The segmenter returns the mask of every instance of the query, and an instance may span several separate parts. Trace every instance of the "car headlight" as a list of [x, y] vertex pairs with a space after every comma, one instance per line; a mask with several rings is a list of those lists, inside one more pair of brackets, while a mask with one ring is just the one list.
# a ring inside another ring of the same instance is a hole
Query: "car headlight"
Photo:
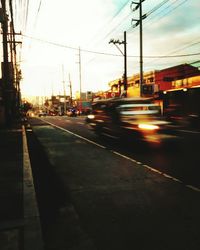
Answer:
[[91, 114], [87, 116], [89, 120], [90, 119], [94, 119], [96, 117], [92, 114]]
[[147, 124], [142, 123], [138, 125], [139, 128], [145, 130], [155, 130], [159, 129], [159, 126], [158, 125], [148, 124]]

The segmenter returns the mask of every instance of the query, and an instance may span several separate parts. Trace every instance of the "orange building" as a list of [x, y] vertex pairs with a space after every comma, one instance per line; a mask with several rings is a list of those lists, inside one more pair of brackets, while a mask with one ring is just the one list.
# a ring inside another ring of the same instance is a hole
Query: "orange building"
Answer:
[[[140, 74], [136, 74], [127, 78], [127, 97], [139, 97], [141, 92], [143, 96], [149, 97], [152, 96], [156, 96], [158, 93], [179, 87], [186, 87], [184, 86], [190, 87], [199, 84], [200, 70], [196, 67], [192, 66], [188, 64], [183, 64], [160, 70], [156, 70], [143, 73], [143, 79], [142, 92], [140, 89]], [[119, 95], [120, 96], [124, 89], [123, 88], [122, 79], [117, 79], [112, 81], [108, 84], [111, 90], [110, 91], [115, 93], [115, 96]]]
[[175, 86], [174, 82], [176, 81], [180, 81], [184, 86], [184, 84], [187, 85], [187, 80], [188, 78], [196, 76], [200, 76], [200, 70], [196, 67], [192, 66], [188, 64], [182, 64], [180, 65], [168, 68], [158, 71], [156, 79], [156, 83], [159, 87], [159, 91], [163, 91], [171, 89], [173, 89]]

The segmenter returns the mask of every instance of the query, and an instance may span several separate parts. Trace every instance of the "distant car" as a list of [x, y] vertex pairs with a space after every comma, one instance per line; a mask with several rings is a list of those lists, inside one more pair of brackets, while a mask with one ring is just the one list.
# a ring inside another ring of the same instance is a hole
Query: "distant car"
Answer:
[[48, 115], [52, 116], [56, 116], [58, 113], [59, 112], [53, 111], [49, 111]]
[[75, 108], [71, 108], [67, 110], [67, 116], [68, 116], [72, 117], [77, 116], [77, 110]]
[[92, 106], [93, 112], [87, 116], [86, 121], [97, 134], [102, 135], [106, 135], [115, 138], [119, 138], [137, 141], [141, 141], [151, 143], [159, 143], [165, 141], [177, 139], [176, 131], [174, 131], [171, 123], [164, 118], [161, 114], [161, 107], [157, 104], [156, 104], [152, 98], [112, 98], [114, 99], [101, 100], [93, 102]]
[[38, 114], [39, 117], [42, 117], [47, 116], [47, 113], [44, 111], [40, 111]]

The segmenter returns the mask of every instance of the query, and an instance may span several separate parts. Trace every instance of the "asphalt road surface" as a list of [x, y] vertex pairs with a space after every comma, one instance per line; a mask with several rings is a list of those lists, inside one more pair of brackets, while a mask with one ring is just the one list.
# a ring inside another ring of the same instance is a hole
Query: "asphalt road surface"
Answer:
[[30, 118], [27, 128], [28, 142], [38, 200], [39, 202], [43, 233], [46, 250], [54, 249], [58, 250], [71, 249], [127, 250], [131, 249], [144, 250], [150, 249], [159, 250], [198, 250], [200, 245], [199, 228], [200, 230], [200, 192], [198, 182], [199, 176], [198, 163], [189, 157], [199, 157], [195, 145], [197, 136], [194, 138], [187, 135], [185, 142], [172, 150], [158, 149], [145, 150], [118, 142], [97, 137], [87, 126], [84, 122], [84, 118], [54, 117], [45, 117], [44, 119]]
[[134, 143], [134, 142], [129, 143], [111, 139], [107, 137], [99, 137], [95, 135], [95, 134], [85, 122], [85, 117], [74, 117], [70, 118], [65, 116], [61, 117], [46, 117], [45, 121], [49, 123], [67, 130], [88, 140], [104, 146], [109, 149], [114, 150], [139, 162], [152, 168], [157, 170], [162, 173], [167, 174], [173, 177], [178, 179], [186, 185], [191, 186], [196, 188], [200, 188], [200, 182], [199, 178], [200, 174], [200, 161], [199, 152], [200, 132], [190, 131], [180, 131], [179, 133], [181, 138], [183, 139], [171, 142], [167, 147], [161, 144], [160, 146], [151, 145], [147, 148], [142, 145], [138, 145], [138, 142]]

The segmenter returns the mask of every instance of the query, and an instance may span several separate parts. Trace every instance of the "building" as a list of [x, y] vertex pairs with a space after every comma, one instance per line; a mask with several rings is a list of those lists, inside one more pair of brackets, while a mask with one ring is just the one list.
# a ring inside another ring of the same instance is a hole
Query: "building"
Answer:
[[147, 72], [144, 72], [143, 75], [143, 80], [142, 91], [141, 91], [140, 80], [140, 74], [136, 74], [131, 77], [128, 77], [128, 84], [127, 93], [127, 97], [137, 97], [141, 96], [141, 92], [142, 93], [143, 96], [148, 97], [154, 95], [154, 93], [158, 91], [158, 87], [156, 83], [157, 76], [157, 72], [159, 71], [151, 71]]
[[48, 113], [49, 113], [64, 114], [66, 111], [71, 105], [71, 100], [70, 96], [56, 95], [58, 96], [53, 96], [49, 99], [46, 100], [44, 104], [45, 108], [47, 112]]
[[[198, 85], [198, 76], [200, 76], [200, 70], [196, 67], [192, 66], [188, 64], [179, 65], [160, 70], [155, 70], [143, 73], [143, 78], [142, 91], [140, 84], [140, 74], [135, 74], [127, 78], [127, 97], [139, 97], [142, 93], [142, 96], [149, 97], [153, 97], [157, 95], [161, 92], [176, 88], [182, 86], [193, 86], [194, 84]], [[121, 79], [117, 79], [108, 83], [111, 93], [115, 93], [116, 96], [120, 96], [123, 91], [123, 84], [121, 83]]]
[[182, 64], [180, 65], [164, 69], [157, 72], [155, 82], [159, 87], [158, 91], [164, 91], [175, 88], [174, 82], [177, 81], [179, 81], [185, 84], [186, 83], [188, 78], [200, 75], [200, 70], [196, 67], [192, 66], [188, 64]]

